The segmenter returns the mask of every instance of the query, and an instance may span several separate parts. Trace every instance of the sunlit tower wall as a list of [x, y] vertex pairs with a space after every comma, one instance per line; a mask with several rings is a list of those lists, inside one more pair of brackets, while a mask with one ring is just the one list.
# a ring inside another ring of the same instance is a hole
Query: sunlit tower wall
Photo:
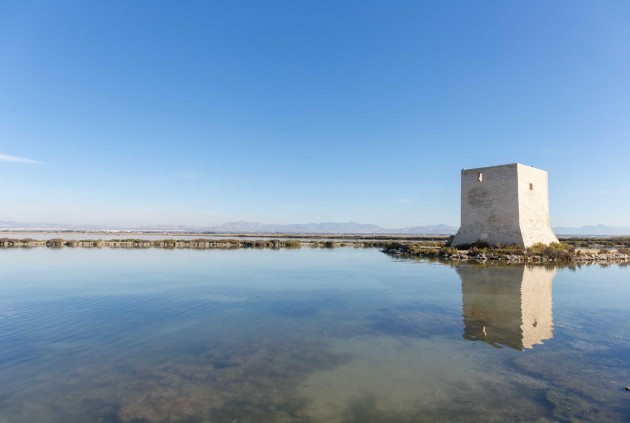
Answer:
[[515, 163], [505, 165], [461, 170], [461, 226], [452, 243], [453, 246], [471, 244], [477, 241], [484, 241], [491, 245], [507, 245], [512, 244], [525, 247], [538, 243], [550, 244], [558, 241], [550, 225], [547, 172], [530, 166]]

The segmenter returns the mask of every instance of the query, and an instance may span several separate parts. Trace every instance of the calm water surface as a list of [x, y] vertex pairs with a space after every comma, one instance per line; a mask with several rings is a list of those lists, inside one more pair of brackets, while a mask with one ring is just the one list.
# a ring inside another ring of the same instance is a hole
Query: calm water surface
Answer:
[[337, 422], [341, 423], [463, 421], [506, 422], [545, 422], [630, 421], [630, 393], [623, 388], [630, 383], [630, 268], [621, 266], [569, 268], [456, 266], [395, 260], [375, 250], [350, 249], [250, 250], [180, 250], [52, 249], [0, 250], [0, 422]]

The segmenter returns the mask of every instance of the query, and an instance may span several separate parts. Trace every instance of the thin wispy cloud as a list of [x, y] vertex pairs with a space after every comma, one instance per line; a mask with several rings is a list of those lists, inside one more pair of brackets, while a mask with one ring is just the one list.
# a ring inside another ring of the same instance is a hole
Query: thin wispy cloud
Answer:
[[15, 156], [3, 154], [0, 154], [0, 161], [15, 163], [26, 164], [34, 164], [39, 165], [46, 164], [46, 163], [39, 161], [31, 159]]

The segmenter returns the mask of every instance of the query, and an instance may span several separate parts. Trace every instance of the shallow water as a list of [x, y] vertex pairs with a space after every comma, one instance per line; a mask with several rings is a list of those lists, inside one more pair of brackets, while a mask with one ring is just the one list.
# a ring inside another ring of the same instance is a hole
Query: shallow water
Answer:
[[319, 422], [528, 421], [627, 421], [630, 411], [630, 393], [623, 388], [630, 383], [630, 268], [617, 266], [572, 268], [455, 266], [393, 259], [375, 250], [346, 248], [330, 250], [304, 249], [294, 250], [212, 250], [8, 249], [0, 253], [0, 422]]

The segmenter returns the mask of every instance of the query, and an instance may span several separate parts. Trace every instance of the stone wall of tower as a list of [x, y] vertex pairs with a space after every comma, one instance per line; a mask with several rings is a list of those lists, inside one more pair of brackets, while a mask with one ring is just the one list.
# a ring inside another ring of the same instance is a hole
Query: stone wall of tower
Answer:
[[465, 170], [461, 171], [461, 226], [453, 242], [454, 246], [473, 243], [480, 240], [493, 245], [500, 244], [504, 245], [513, 244], [527, 247], [539, 242], [547, 244], [557, 241], [549, 223], [548, 187], [546, 171], [515, 163], [505, 165]]
[[548, 188], [548, 175], [546, 171], [518, 164], [517, 166], [518, 176], [519, 220], [524, 246], [530, 246], [540, 242], [547, 244], [558, 242], [557, 238], [553, 232], [550, 223]]
[[470, 244], [480, 240], [493, 244], [522, 244], [522, 236], [520, 230], [518, 210], [518, 174], [516, 165], [507, 165], [465, 170], [461, 171], [461, 226], [452, 245]]

